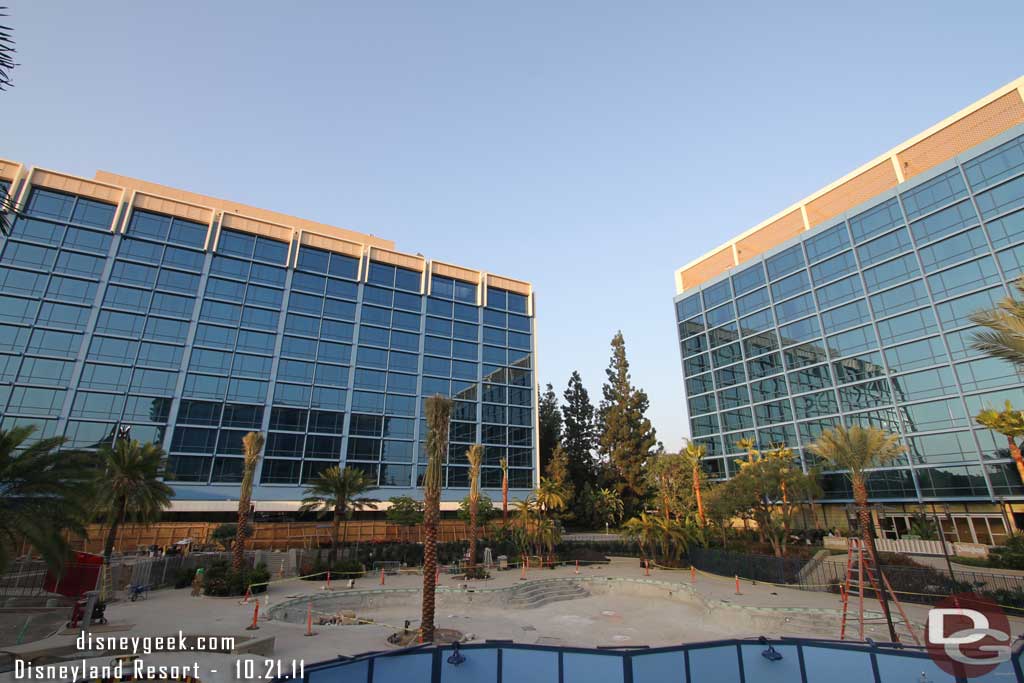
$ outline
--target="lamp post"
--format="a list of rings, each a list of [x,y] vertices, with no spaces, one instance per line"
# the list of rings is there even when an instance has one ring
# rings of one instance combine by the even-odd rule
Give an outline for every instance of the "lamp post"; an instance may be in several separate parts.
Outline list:
[[[946,545],[945,535],[939,518],[936,509],[936,504],[932,503],[932,513],[936,526],[939,541],[951,580],[955,581],[955,577],[949,554]],[[943,511],[947,519],[951,520],[948,504],[943,504]]]

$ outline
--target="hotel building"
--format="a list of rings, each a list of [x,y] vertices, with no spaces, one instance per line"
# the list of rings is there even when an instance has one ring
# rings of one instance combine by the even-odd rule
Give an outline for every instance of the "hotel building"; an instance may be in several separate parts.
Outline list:
[[[242,438],[248,431],[263,431],[268,441],[255,480],[260,510],[295,510],[305,482],[325,468],[338,465],[362,469],[379,489],[373,496],[417,495],[425,464],[424,398],[438,393],[454,398],[443,498],[448,509],[465,496],[469,478],[465,452],[471,443],[485,444],[482,486],[500,497],[502,458],[508,458],[512,497],[520,497],[537,482],[534,296],[529,283],[396,251],[390,240],[101,171],[91,180],[0,159],[0,187],[6,228],[0,247],[0,427],[35,424],[38,436],[66,435],[69,447],[97,448],[127,426],[133,439],[161,444],[168,454],[166,478],[176,491],[174,512],[233,510],[242,473]]]
[[[889,537],[907,532],[911,513],[937,502],[950,505],[945,526],[948,539],[992,544],[1024,521],[1024,487],[1008,454],[1006,439],[974,423],[973,417],[984,407],[1002,408],[1005,400],[1024,410],[1024,377],[1009,363],[984,356],[972,348],[971,312],[989,308],[1012,292],[1011,283],[1024,272],[1024,77],[964,109],[675,271],[675,307],[690,428],[693,439],[707,447],[706,469],[714,479],[735,474],[739,438],[754,438],[761,448],[782,442],[794,449],[806,469],[816,464],[804,447],[832,425],[872,425],[900,434],[908,454],[894,466],[872,472],[869,483],[872,500],[885,504],[879,522]],[[852,492],[843,473],[823,474],[824,499],[839,521]]]

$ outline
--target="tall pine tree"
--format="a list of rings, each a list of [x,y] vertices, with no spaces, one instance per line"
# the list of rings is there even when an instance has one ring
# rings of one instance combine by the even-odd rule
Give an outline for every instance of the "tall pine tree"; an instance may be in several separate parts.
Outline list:
[[[540,395],[538,416],[539,426],[539,449],[541,472],[547,472],[555,449],[560,442],[562,431],[562,417],[557,398],[552,385],[548,382],[545,392]]]
[[[655,430],[645,414],[649,406],[648,397],[643,390],[632,385],[623,335],[620,330],[611,340],[612,351],[598,417],[599,428],[598,449],[601,454],[607,456],[618,478],[615,485],[623,501],[627,516],[631,516],[641,504],[646,492],[644,469],[646,461],[657,442]]]
[[[562,446],[566,454],[569,479],[577,496],[582,492],[587,484],[594,489],[596,473],[593,451],[596,445],[596,433],[594,419],[595,410],[578,371],[573,371],[563,396],[566,402],[561,411],[563,419]]]

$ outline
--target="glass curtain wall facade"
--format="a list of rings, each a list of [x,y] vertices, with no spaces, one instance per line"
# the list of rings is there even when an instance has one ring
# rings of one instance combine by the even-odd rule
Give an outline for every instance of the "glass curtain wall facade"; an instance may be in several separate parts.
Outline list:
[[[376,485],[415,495],[425,466],[424,397],[442,393],[456,399],[451,425],[451,447],[444,473],[446,488],[468,487],[465,451],[472,442],[485,444],[484,487],[501,487],[500,460],[508,457],[511,489],[531,489],[535,477],[536,449],[532,297],[487,285],[488,276],[469,282],[432,273],[429,261],[419,270],[376,261],[371,248],[360,258],[310,246],[126,206],[123,229],[117,205],[33,186],[0,251],[0,426],[37,425],[37,436],[67,435],[69,447],[92,449],[111,441],[120,426],[131,426],[131,438],[163,444],[169,455],[165,474],[184,497],[231,498],[242,476],[241,439],[249,431],[262,431],[268,437],[257,480],[264,499],[296,500],[303,482],[338,463],[363,470]]]
[[[869,486],[873,500],[986,500],[1024,496],[1024,488],[1009,457],[1005,438],[975,424],[972,416],[984,407],[1001,408],[1006,399],[1024,408],[1024,378],[1007,362],[982,356],[970,346],[975,329],[968,316],[1011,294],[1010,282],[1024,274],[1024,125],[1011,130],[754,259],[674,298],[692,438],[707,447],[706,469],[713,478],[727,478],[738,470],[738,439],[753,438],[762,449],[781,442],[793,448],[805,469],[818,464],[804,448],[826,429],[837,424],[875,426],[899,433],[909,452],[899,463],[871,474]],[[844,475],[824,473],[825,500],[845,501],[852,497]]]

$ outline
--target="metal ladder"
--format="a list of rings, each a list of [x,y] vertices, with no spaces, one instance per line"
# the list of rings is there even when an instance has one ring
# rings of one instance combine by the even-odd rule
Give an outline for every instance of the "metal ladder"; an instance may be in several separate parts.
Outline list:
[[[881,602],[883,596],[879,584],[880,575],[889,600],[897,609],[905,627],[916,645],[922,644],[885,575],[878,570],[878,562],[870,546],[866,547],[861,538],[849,538],[846,576],[842,598],[842,616],[840,640],[845,639],[849,615],[849,606],[851,590],[855,590],[858,598],[858,608],[856,618],[858,626],[858,639],[864,641],[864,626],[866,622],[864,614],[865,588],[874,592],[873,596]],[[899,635],[896,631],[896,639],[899,643]]]

